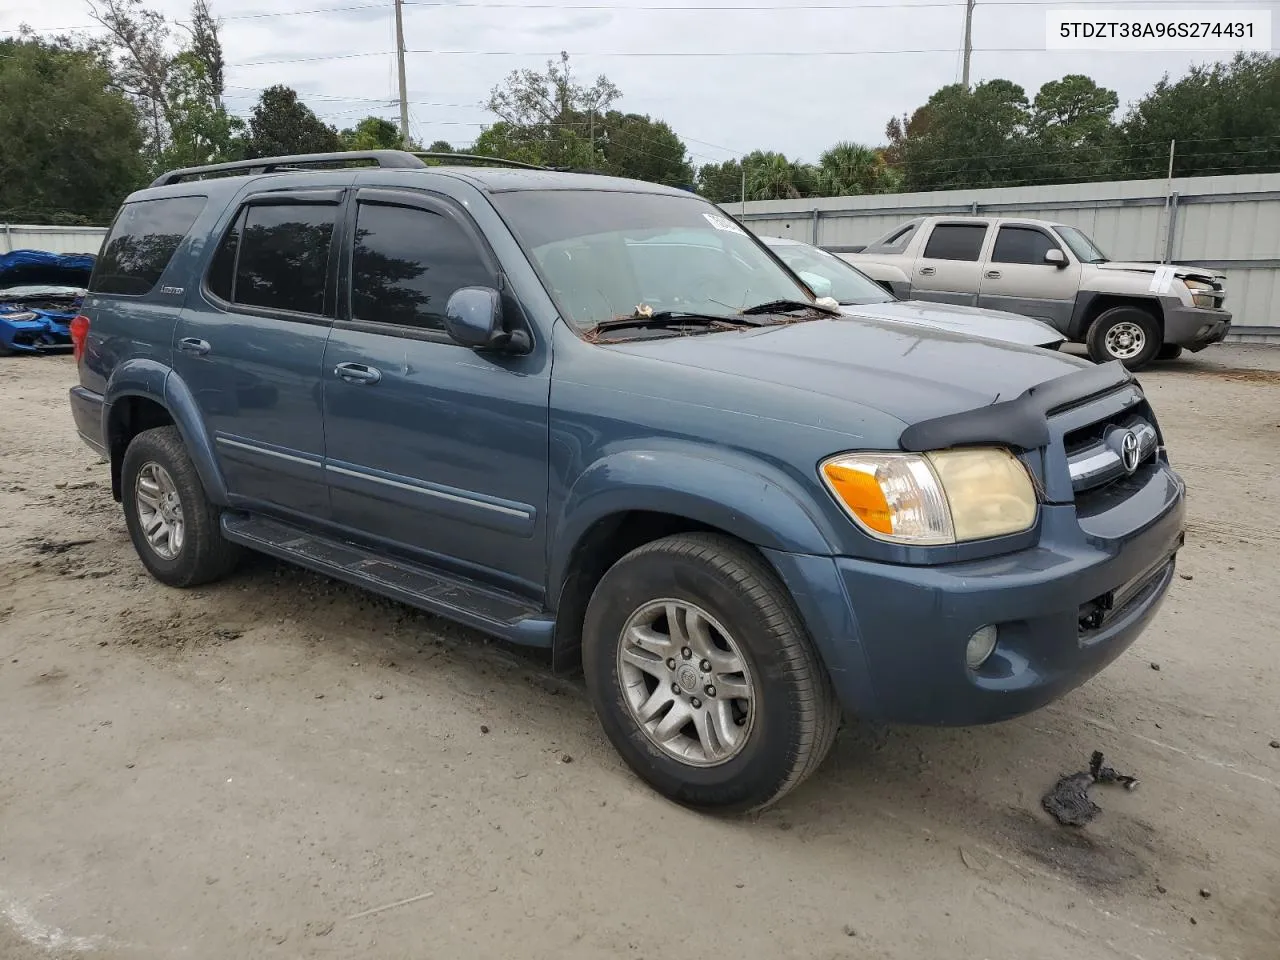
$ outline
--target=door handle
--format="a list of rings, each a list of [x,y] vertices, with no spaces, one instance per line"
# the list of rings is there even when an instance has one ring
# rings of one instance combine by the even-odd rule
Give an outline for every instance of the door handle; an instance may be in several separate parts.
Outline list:
[[[931,267],[923,267],[920,271],[920,275],[925,276],[932,276],[936,273],[935,268]]]
[[[178,344],[178,349],[185,353],[197,356],[204,356],[210,352],[211,346],[207,341],[196,338],[182,338]]]
[[[350,362],[337,364],[334,370],[335,375],[347,382],[355,384],[375,384],[381,380],[381,372],[375,368],[362,364]]]
[[[985,278],[992,279],[1000,279],[1001,275],[1000,271],[996,270],[989,270],[984,273]]]

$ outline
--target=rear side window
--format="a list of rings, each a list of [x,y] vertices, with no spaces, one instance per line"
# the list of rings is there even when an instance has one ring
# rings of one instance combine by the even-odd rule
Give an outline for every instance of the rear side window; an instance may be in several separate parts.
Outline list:
[[[945,260],[968,261],[978,261],[987,229],[986,224],[939,224],[933,229],[923,254],[924,258]]]
[[[1034,228],[1004,226],[999,229],[991,258],[992,262],[1045,265],[1045,254],[1050,250],[1059,249],[1058,245],[1044,233]]]
[[[139,296],[149,293],[157,283],[180,244],[205,205],[206,197],[175,197],[126,203],[116,218],[91,277],[89,290],[94,293]]]
[[[496,281],[477,248],[463,229],[449,217],[423,209],[361,203],[358,210],[352,261],[352,319],[432,330],[443,330],[446,305],[453,292],[465,286],[493,286]]]
[[[210,268],[208,286],[213,294],[229,302],[246,306],[317,315],[327,315],[325,297],[331,243],[338,207],[318,204],[280,204],[276,205],[250,205],[243,209],[215,252]]]

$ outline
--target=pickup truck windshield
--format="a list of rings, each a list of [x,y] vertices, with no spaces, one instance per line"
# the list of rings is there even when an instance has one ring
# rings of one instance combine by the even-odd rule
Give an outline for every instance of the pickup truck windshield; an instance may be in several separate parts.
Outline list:
[[[711,205],[692,196],[580,190],[534,190],[495,194],[493,202],[537,264],[566,317],[584,330],[606,321],[646,314],[683,313],[730,317],[753,305],[779,301],[813,302],[813,296],[777,265],[751,236]]]
[[[842,305],[859,305],[888,302],[894,299],[885,289],[839,257],[815,247],[786,244],[771,247],[781,260],[805,280],[810,280],[803,274],[812,274],[830,283],[830,291],[816,290],[821,294],[832,297]]]
[[[1078,259],[1086,263],[1100,263],[1107,262],[1110,258],[1098,248],[1096,244],[1086,235],[1075,227],[1057,226],[1053,228],[1069,247]]]

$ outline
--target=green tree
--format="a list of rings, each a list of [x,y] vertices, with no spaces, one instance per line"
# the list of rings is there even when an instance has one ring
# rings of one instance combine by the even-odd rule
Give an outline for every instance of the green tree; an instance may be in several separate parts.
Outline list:
[[[1119,127],[1127,149],[1120,164],[1129,177],[1141,178],[1166,176],[1170,140],[1176,140],[1174,171],[1176,176],[1213,175],[1280,171],[1280,56],[1263,53],[1239,53],[1230,62],[1196,66],[1183,78],[1173,83],[1166,74],[1149,94],[1133,104]]]
[[[166,82],[166,101],[170,118],[168,144],[162,152],[157,167],[165,169],[222,162],[239,158],[243,152],[244,123],[241,119],[228,113],[210,79],[207,62],[190,52],[183,52],[173,59]]]
[[[336,130],[322,121],[304,104],[299,100],[297,92],[287,86],[277,85],[263,90],[248,122],[249,133],[246,144],[246,158],[255,158],[305,153],[335,152],[343,150],[343,143]]]
[[[822,153],[815,176],[815,186],[818,193],[827,196],[844,196],[886,192],[888,187],[894,180],[889,174],[882,152],[856,143],[846,141],[837,143]]]
[[[220,38],[220,24],[213,15],[206,0],[194,0],[190,19],[183,26],[188,42],[173,49],[173,34],[163,14],[143,6],[143,0],[91,0],[91,16],[108,31],[97,47],[111,69],[114,84],[135,102],[147,130],[146,150],[151,162],[152,171],[236,159],[242,152],[243,123],[228,113],[223,102],[225,64]]]
[[[1023,88],[1007,80],[997,79],[981,83],[969,91],[959,84],[943,87],[907,119],[892,118],[885,132],[890,142],[886,158],[903,169],[903,188],[909,191],[1005,185],[1034,181],[1035,176],[1028,163],[1034,163],[1029,139],[1030,105]]]
[[[743,168],[739,160],[730,160],[715,164],[702,165],[697,172],[696,186],[699,193],[712,202],[723,204],[742,200],[742,182]]]
[[[757,150],[746,155],[741,162],[746,171],[747,183],[747,200],[795,199],[813,195],[816,191],[814,170],[805,164],[789,160],[783,153]]]
[[[603,169],[610,174],[678,186],[692,186],[695,172],[688,160],[686,145],[665,122],[651,119],[648,115],[610,111],[593,124],[589,118],[588,135],[595,134],[597,147],[603,156]]]
[[[106,223],[124,196],[142,183],[146,174],[141,154],[144,136],[135,105],[112,86],[108,69],[96,54],[64,38],[40,39],[23,32],[16,39],[0,40],[0,144],[6,145],[0,151],[0,219]]]
[[[374,116],[368,116],[358,122],[354,127],[343,130],[341,136],[344,148],[351,150],[400,149],[403,147],[398,126],[389,120]]]
[[[426,152],[441,153],[453,153],[457,152],[449,142],[444,140],[438,140],[431,143]]]
[[[1076,74],[1043,84],[1034,99],[1029,124],[1029,138],[1036,157],[1035,177],[1038,182],[1050,181],[1062,182],[1100,180],[1115,174],[1115,160],[1119,146],[1113,116],[1118,106],[1118,97],[1115,91],[1101,87],[1088,77]]]
[[[621,94],[618,88],[602,75],[588,87],[573,82],[568,53],[561,52],[559,61],[548,61],[544,72],[527,69],[510,72],[503,84],[493,87],[486,108],[498,116],[499,122],[488,128],[478,137],[475,146],[476,152],[551,166],[598,167],[603,156],[592,144],[592,130]]]

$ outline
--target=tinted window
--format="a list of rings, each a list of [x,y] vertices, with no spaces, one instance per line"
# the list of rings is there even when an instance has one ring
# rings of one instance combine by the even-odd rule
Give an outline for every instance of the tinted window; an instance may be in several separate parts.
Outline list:
[[[999,229],[991,260],[995,262],[1044,265],[1046,251],[1060,249],[1045,233],[1033,228],[1004,226]]]
[[[985,224],[942,224],[935,226],[926,246],[923,257],[933,259],[971,261],[978,260],[987,228]]]
[[[248,206],[243,216],[240,229],[229,232],[215,258],[215,270],[220,259],[225,263],[225,247],[239,245],[230,300],[238,304],[312,314],[324,314],[329,253],[337,207],[325,205],[286,205]]]
[[[233,301],[233,283],[240,238],[243,226],[244,214],[243,209],[237,216],[215,253],[209,270],[208,287],[211,292],[222,299],[228,301]]]
[[[179,197],[129,203],[122,208],[105,243],[90,282],[90,291],[107,294],[142,295],[148,293],[156,284],[188,231],[206,203],[205,197]]]
[[[464,286],[494,286],[494,279],[468,235],[449,217],[424,210],[362,203],[358,211],[352,262],[352,319],[443,330],[446,304],[454,291]]]
[[[895,230],[881,239],[874,241],[866,247],[865,252],[888,253],[896,253],[904,250],[920,225],[920,221],[913,221]]]

